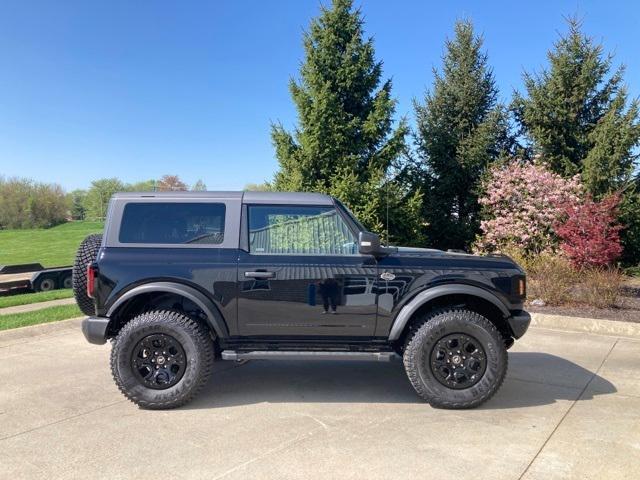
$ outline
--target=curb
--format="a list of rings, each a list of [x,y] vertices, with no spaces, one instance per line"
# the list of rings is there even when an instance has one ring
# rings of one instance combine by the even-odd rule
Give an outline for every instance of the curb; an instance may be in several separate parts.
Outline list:
[[[558,330],[624,337],[640,338],[640,323],[615,321],[611,320],[587,318],[535,313],[531,313],[532,320],[530,326]]]
[[[80,330],[81,321],[86,317],[79,317],[70,319],[35,325],[0,331],[0,348],[15,343],[14,341],[30,338],[34,338],[53,333],[64,331],[75,331],[81,335],[81,328]]]

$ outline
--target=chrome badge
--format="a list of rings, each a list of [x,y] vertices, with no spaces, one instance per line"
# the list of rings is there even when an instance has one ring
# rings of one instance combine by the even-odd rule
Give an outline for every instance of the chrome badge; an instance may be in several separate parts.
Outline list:
[[[395,275],[393,273],[387,272],[383,272],[380,276],[380,278],[386,281],[390,281],[395,279]]]

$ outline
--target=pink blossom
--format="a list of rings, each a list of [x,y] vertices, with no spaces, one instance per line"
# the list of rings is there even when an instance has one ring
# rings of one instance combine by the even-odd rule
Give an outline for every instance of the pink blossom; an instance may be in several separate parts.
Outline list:
[[[549,170],[544,164],[533,164],[515,160],[505,166],[495,166],[490,169],[488,178],[484,186],[485,194],[478,200],[483,208],[484,217],[480,226],[482,233],[477,239],[476,246],[480,251],[493,251],[511,244],[529,254],[557,250],[558,241],[553,226],[562,216],[567,206],[577,203],[583,195],[583,188],[578,175],[570,179],[565,179]]]

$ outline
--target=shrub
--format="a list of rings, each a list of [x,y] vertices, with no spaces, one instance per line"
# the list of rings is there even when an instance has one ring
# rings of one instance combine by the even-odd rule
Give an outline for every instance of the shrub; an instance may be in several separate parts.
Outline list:
[[[528,275],[528,297],[530,300],[537,299],[542,299],[546,304],[554,306],[563,304],[570,303],[575,292],[574,288],[576,281],[576,272],[567,260],[559,256],[547,253],[535,257],[531,257],[527,260],[528,265],[524,267]]]
[[[496,251],[508,245],[519,249],[527,255],[555,252],[557,245],[557,238],[552,226],[564,215],[564,206],[578,202],[582,192],[582,186],[577,176],[570,179],[565,179],[549,170],[542,164],[534,164],[514,161],[506,165],[497,165],[492,167],[483,186],[485,193],[479,201],[482,206],[484,219],[481,223],[482,234],[477,240],[476,247],[482,251]]]
[[[561,222],[556,222],[554,229],[561,240],[560,247],[563,252],[569,259],[574,267],[581,269],[587,267],[602,267],[608,265],[621,256],[622,250],[619,233],[622,227],[616,223],[620,199],[619,195],[612,195],[598,202],[587,196],[582,202],[568,205],[563,208],[566,216]]]
[[[581,270],[580,274],[581,281],[577,288],[577,301],[584,303],[597,308],[608,308],[616,306],[624,276],[618,269],[612,268],[589,268]]]

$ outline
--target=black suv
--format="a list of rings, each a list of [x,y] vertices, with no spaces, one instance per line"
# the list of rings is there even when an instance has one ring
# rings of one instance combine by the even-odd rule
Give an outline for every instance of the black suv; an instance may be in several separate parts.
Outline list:
[[[255,359],[388,360],[401,356],[410,382],[420,396],[435,407],[471,408],[489,399],[499,388],[507,372],[507,349],[527,330],[531,317],[522,309],[525,296],[525,273],[507,256],[481,256],[427,249],[381,246],[378,235],[368,232],[345,206],[331,196],[309,193],[237,192],[118,193],[111,199],[104,235],[91,235],[81,243],[74,268],[73,285],[78,304],[88,316],[81,325],[88,342],[100,344],[112,338],[111,368],[116,382],[123,394],[141,407],[157,409],[177,407],[192,399],[209,379],[215,359],[237,361]]]

